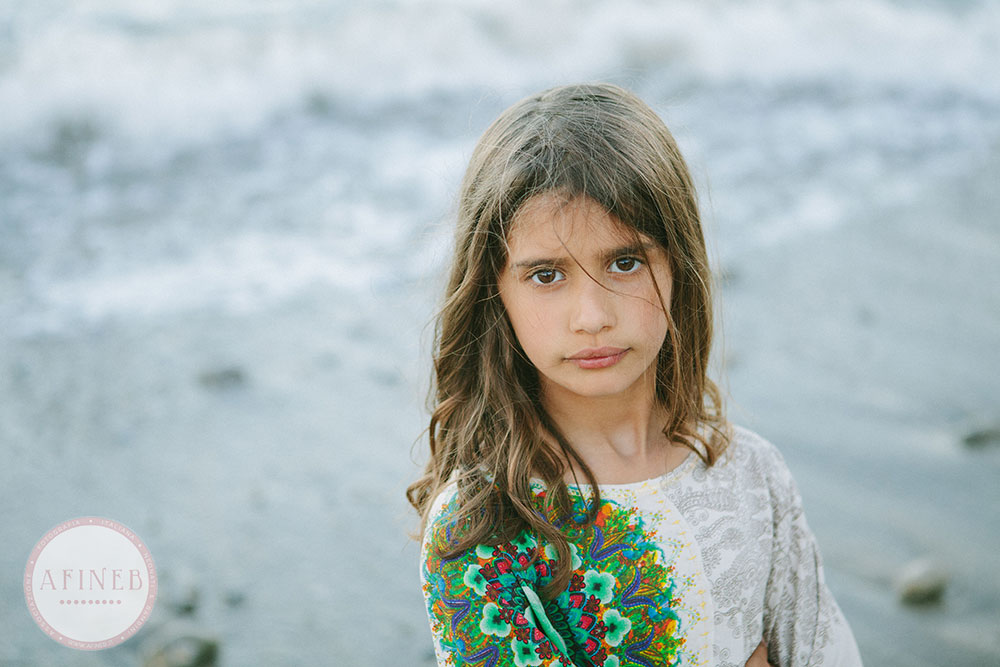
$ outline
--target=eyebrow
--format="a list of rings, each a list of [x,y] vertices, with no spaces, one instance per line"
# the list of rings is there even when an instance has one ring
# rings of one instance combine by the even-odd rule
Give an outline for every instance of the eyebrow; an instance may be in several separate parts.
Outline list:
[[[617,258],[627,255],[645,255],[656,248],[655,244],[648,242],[647,243],[633,244],[623,246],[610,250],[603,254],[602,258],[604,262],[609,262]],[[544,258],[534,258],[517,262],[511,265],[511,269],[521,269],[563,265],[572,258],[565,256],[560,257]]]

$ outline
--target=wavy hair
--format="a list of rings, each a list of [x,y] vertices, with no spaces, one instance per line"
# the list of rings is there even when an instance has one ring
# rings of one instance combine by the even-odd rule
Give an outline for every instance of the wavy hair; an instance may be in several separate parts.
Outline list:
[[[692,178],[673,138],[661,119],[635,95],[615,85],[600,84],[557,87],[529,97],[505,110],[484,133],[473,152],[460,192],[454,256],[444,302],[436,321],[433,364],[432,411],[428,432],[431,456],[422,477],[408,488],[407,497],[426,525],[434,498],[454,481],[458,488],[454,536],[446,557],[481,544],[500,544],[527,529],[554,546],[560,564],[542,595],[551,599],[569,583],[569,542],[559,526],[572,508],[564,475],[573,461],[592,488],[588,519],[592,521],[600,500],[597,479],[542,407],[538,374],[520,347],[499,296],[498,280],[507,263],[506,242],[512,223],[523,204],[536,195],[554,193],[566,198],[589,197],[636,234],[653,240],[667,252],[672,278],[671,303],[663,305],[669,329],[657,360],[655,398],[668,417],[662,433],[695,451],[710,467],[732,439],[717,386],[706,376],[713,329],[710,271]],[[541,478],[547,489],[540,513],[529,487],[531,477]],[[549,433],[557,448],[548,444],[542,434]]]

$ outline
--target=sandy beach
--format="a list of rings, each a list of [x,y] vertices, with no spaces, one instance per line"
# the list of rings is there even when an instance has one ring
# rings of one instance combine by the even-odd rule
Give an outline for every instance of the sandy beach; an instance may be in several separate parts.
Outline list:
[[[110,323],[98,330],[26,341],[6,340],[2,350],[3,493],[8,511],[5,528],[1,655],[5,664],[134,665],[144,637],[106,652],[70,654],[37,631],[19,602],[23,557],[36,538],[64,516],[87,514],[114,516],[141,534],[157,559],[162,591],[150,628],[178,616],[220,640],[224,664],[433,664],[417,578],[415,545],[405,534],[416,526],[401,493],[416,471],[410,451],[423,426],[421,402],[425,351],[419,342],[434,298],[432,284],[374,284],[362,300],[321,290],[252,317],[213,312],[192,314],[168,327]],[[812,525],[824,551],[829,582],[852,623],[868,665],[988,665],[1000,658],[1000,582],[994,565],[1000,537],[997,514],[1000,444],[969,448],[962,438],[977,428],[998,427],[996,354],[1000,323],[1000,237],[995,218],[964,215],[959,204],[968,196],[988,199],[996,165],[984,165],[981,174],[921,207],[776,244],[725,268],[723,322],[731,417],[776,441],[798,479]],[[951,579],[942,602],[921,609],[899,605],[891,581],[906,562],[931,556],[946,568]],[[175,610],[194,595],[197,610],[186,618]],[[422,459],[422,440],[412,455]]]
[[[733,418],[750,424],[778,444],[797,477],[811,524],[824,550],[828,579],[855,631],[867,665],[990,665],[1000,660],[1000,582],[994,555],[1000,544],[1000,487],[996,484],[1000,455],[997,440],[982,448],[967,445],[964,438],[1000,423],[997,343],[1000,339],[1000,207],[992,185],[998,174],[996,161],[973,168],[966,182],[944,184],[919,207],[873,215],[833,232],[819,232],[773,248],[735,269],[731,285],[724,290]],[[906,563],[924,556],[934,559],[951,578],[942,603],[914,609],[900,606],[892,583]],[[974,211],[967,202],[991,202],[991,209]]]

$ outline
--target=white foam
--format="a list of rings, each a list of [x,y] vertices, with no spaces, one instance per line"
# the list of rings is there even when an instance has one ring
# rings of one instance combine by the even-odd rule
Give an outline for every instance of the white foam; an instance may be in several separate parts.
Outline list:
[[[44,274],[45,267],[38,267],[30,282],[34,287],[19,312],[11,314],[25,336],[40,331],[59,331],[69,323],[90,325],[119,317],[157,317],[205,307],[218,308],[239,314],[262,308],[313,287],[355,293],[372,288],[376,282],[393,274],[393,264],[379,251],[382,246],[399,246],[399,227],[386,222],[384,212],[375,212],[363,206],[336,209],[336,217],[352,216],[353,226],[365,229],[365,239],[352,234],[321,238],[248,231],[214,245],[194,248],[188,258],[158,259],[124,269],[119,262],[75,277]],[[378,225],[371,223],[377,215]]]
[[[41,0],[0,21],[12,39],[0,45],[0,152],[24,186],[0,206],[16,225],[25,269],[9,282],[20,302],[0,306],[26,328],[52,329],[131,314],[152,315],[206,306],[251,310],[316,286],[356,291],[404,276],[440,275],[450,232],[442,225],[423,230],[447,211],[478,126],[456,128],[451,140],[406,121],[409,105],[454,103],[474,108],[485,89],[492,108],[530,90],[570,80],[629,77],[666,95],[683,84],[712,87],[707,95],[694,95],[670,120],[697,172],[700,158],[716,191],[715,210],[730,247],[748,250],[809,229],[827,229],[859,214],[859,205],[912,200],[914,185],[946,177],[999,128],[990,111],[1000,104],[1000,79],[992,72],[1000,57],[1000,5],[971,3],[965,10],[878,0],[862,3],[793,0],[756,2],[488,2],[484,0],[395,0],[371,6],[298,0],[256,7],[239,2],[101,0],[54,2]],[[79,193],[73,170],[38,162],[36,146],[52,141],[53,124],[93,121],[102,137],[85,155],[89,184]],[[245,173],[194,149],[195,167],[146,165],[146,156],[171,155],[189,145],[260,134],[260,164]],[[352,123],[328,120],[301,134],[296,126],[262,127],[281,114],[303,114],[310,99],[324,98],[333,114],[346,109]],[[206,215],[222,216],[207,242],[184,220]],[[377,117],[360,133],[355,119],[379,110],[402,111],[402,123]],[[208,193],[199,179],[210,178],[226,168],[223,190]],[[121,190],[112,180],[135,174],[139,185]],[[289,220],[298,234],[275,229],[274,220]],[[685,134],[684,114],[696,119],[696,133]],[[169,179],[170,203],[160,196],[161,178]],[[785,86],[794,93],[787,103],[780,99]]]
[[[236,2],[102,0],[68,5],[62,13],[30,8],[6,20],[12,39],[0,74],[1,142],[36,133],[59,119],[91,117],[112,133],[159,144],[198,141],[218,134],[248,132],[278,112],[300,106],[316,92],[361,108],[391,100],[417,99],[435,91],[524,90],[572,79],[627,78],[650,73],[702,82],[746,80],[771,84],[841,80],[869,85],[966,90],[995,101],[1000,98],[1000,82],[994,67],[1000,60],[1000,5],[979,3],[963,11],[885,1],[820,3],[807,0],[757,2],[577,3],[516,0],[501,5],[483,0],[380,3],[376,5],[294,1],[255,7]]]

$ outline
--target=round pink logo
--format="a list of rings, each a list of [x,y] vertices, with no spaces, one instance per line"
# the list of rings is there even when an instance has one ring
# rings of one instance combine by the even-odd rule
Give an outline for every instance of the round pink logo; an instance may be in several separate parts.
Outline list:
[[[64,522],[47,533],[33,549],[25,569],[24,588],[28,608],[34,620],[47,635],[65,646],[85,650],[105,649],[120,644],[135,634],[148,618],[152,610],[157,590],[155,567],[148,549],[134,533],[118,522],[100,517],[83,517]]]

